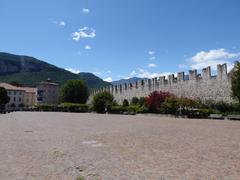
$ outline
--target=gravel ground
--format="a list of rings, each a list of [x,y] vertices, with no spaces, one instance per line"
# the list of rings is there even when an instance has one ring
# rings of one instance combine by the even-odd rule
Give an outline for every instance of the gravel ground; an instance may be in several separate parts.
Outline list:
[[[63,113],[22,112],[0,115],[0,180],[12,180],[10,179],[25,180],[32,179],[37,180],[51,179],[55,180],[74,180],[78,177],[83,177],[86,179],[101,179],[105,180],[116,179],[126,180],[133,179],[149,180],[154,179],[166,180],[179,179],[183,180],[194,179],[206,179],[213,180],[217,179],[236,180],[240,180],[240,122],[235,121],[175,119],[174,118],[140,115],[132,116],[85,114]]]

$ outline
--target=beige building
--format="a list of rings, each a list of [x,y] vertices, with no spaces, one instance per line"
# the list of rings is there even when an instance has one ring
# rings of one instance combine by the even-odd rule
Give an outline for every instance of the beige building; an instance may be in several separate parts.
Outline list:
[[[24,108],[33,108],[37,103],[37,90],[36,88],[24,87],[17,87],[10,84],[4,83],[0,83],[0,87],[4,87],[7,91],[8,95],[10,98],[10,100],[8,104],[6,104],[6,110],[18,110]]]
[[[51,79],[49,79],[45,82],[40,82],[37,86],[37,98],[38,104],[58,104],[59,100],[59,84],[57,83],[52,82]]]

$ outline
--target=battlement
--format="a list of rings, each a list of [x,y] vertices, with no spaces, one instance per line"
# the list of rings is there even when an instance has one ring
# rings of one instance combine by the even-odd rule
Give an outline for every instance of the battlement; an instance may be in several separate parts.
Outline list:
[[[124,97],[124,99],[130,99],[135,96],[139,97],[142,96],[146,96],[155,90],[160,91],[168,91],[178,96],[184,96],[194,98],[210,97],[214,97],[218,94],[222,94],[221,96],[225,96],[224,94],[227,90],[227,95],[230,99],[229,90],[224,87],[229,88],[230,84],[228,75],[227,71],[227,64],[217,65],[217,71],[215,76],[212,76],[211,66],[204,68],[199,75],[197,70],[190,70],[186,76],[184,72],[177,72],[176,76],[173,74],[166,76],[168,77],[163,76],[157,77],[150,79],[142,80],[132,83],[119,84],[114,86],[112,85],[93,91],[91,95],[101,92],[107,91],[114,95],[114,96],[117,101],[122,101]],[[222,92],[213,92],[213,88],[220,90]]]

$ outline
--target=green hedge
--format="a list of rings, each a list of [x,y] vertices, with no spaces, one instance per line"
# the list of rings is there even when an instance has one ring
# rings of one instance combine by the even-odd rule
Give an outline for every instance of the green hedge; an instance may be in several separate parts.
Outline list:
[[[119,106],[112,106],[109,111],[109,113],[114,114],[124,114],[122,113],[127,112],[127,107]]]
[[[187,118],[208,118],[211,113],[212,115],[212,110],[208,109],[199,109],[195,110],[189,110],[186,115],[189,117]]]
[[[67,112],[89,112],[89,106],[85,104],[69,103],[63,103],[58,106],[58,107],[60,111]]]
[[[85,104],[69,103],[63,103],[59,105],[47,105],[45,104],[41,105],[37,105],[34,109],[34,110],[41,111],[47,111],[47,112],[51,111],[60,112],[89,112],[89,106]]]
[[[144,106],[132,105],[131,105],[127,107],[121,106],[112,106],[109,112],[109,113],[114,114],[129,114],[144,113],[148,113],[148,108]]]

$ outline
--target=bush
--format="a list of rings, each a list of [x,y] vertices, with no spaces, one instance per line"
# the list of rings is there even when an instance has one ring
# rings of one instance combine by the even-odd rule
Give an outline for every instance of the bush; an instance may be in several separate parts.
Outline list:
[[[227,103],[223,101],[219,101],[217,102],[213,100],[208,100],[204,102],[203,106],[204,108],[208,108],[212,110],[215,113],[223,114],[225,115],[234,113],[234,114],[238,112],[240,113],[240,105],[237,103]]]
[[[139,101],[140,100],[136,97],[133,97],[131,101],[132,106],[133,105],[137,105]]]
[[[127,99],[124,99],[122,105],[124,107],[128,107],[129,105],[129,103]]]
[[[142,106],[136,105],[131,105],[127,107],[121,106],[113,106],[111,107],[109,112],[113,114],[121,114],[125,113],[129,114],[144,113],[148,113],[148,108],[144,106],[140,107]]]
[[[170,97],[166,98],[164,102],[161,105],[160,112],[166,114],[174,114],[176,115],[178,111],[179,103],[179,99],[175,97]]]
[[[58,106],[58,111],[65,112],[89,112],[89,106],[85,104],[69,103],[63,103]]]
[[[112,105],[113,106],[118,106],[118,104],[116,100],[113,100]]]
[[[133,114],[137,113],[138,109],[139,111],[139,106],[135,105],[131,105],[127,108],[128,112],[129,113],[131,114],[132,112]]]
[[[159,112],[161,105],[164,101],[167,98],[173,96],[168,92],[164,92],[160,91],[160,92],[155,91],[151,93],[147,98],[147,106],[150,112],[155,112],[153,113]]]
[[[114,99],[112,95],[108,92],[102,92],[97,94],[96,94],[93,99],[93,110],[97,112],[98,113],[105,113],[107,108],[107,110],[110,109],[110,108],[112,104]]]
[[[89,110],[89,106],[85,104],[69,103],[63,103],[57,106],[58,105],[52,105],[44,104],[35,106],[35,108],[34,109],[38,111],[44,111],[49,112],[49,111],[66,112],[88,112]]]
[[[240,104],[238,103],[232,103],[234,104],[230,104],[231,113],[232,112],[236,112],[240,113]]]
[[[218,101],[220,102],[216,102],[214,106],[216,106],[213,108],[219,111],[224,113],[225,114],[227,112],[231,111],[231,107],[230,104],[226,103],[222,101]]]
[[[234,70],[233,68],[233,73],[231,77],[231,85],[232,95],[235,99],[239,100],[238,101],[240,105],[240,62],[236,62],[235,65]]]
[[[208,118],[210,114],[214,113],[209,109],[197,109],[195,110],[189,110],[188,113],[188,118]]]
[[[137,109],[136,113],[142,113],[140,114],[146,113],[150,112],[149,111],[147,107],[145,106],[141,106]]]
[[[122,106],[113,106],[111,107],[109,112],[113,114],[122,114],[122,113],[127,111],[127,108]]]
[[[179,104],[179,106],[186,108],[197,108],[201,106],[201,103],[197,100],[195,100],[187,98],[179,98],[178,102]]]
[[[39,111],[53,111],[58,108],[56,107],[58,106],[54,105],[43,104],[35,106],[35,109]]]
[[[146,106],[146,97],[140,97],[138,101],[138,104],[141,106]]]
[[[4,112],[5,110],[5,104],[7,104],[10,100],[9,95],[8,97],[7,92],[5,88],[1,87],[0,88],[0,112]]]

